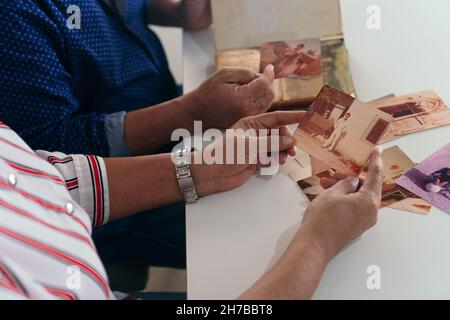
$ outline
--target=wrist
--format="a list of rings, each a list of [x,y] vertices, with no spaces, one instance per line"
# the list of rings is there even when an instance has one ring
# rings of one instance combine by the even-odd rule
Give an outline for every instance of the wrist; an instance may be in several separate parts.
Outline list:
[[[204,163],[200,164],[191,164],[191,170],[192,174],[196,188],[199,197],[203,197],[217,193],[219,188],[218,185],[218,179],[214,179],[214,171],[211,166]],[[192,163],[194,163],[194,158],[197,153],[192,153]]]
[[[201,111],[203,107],[203,103],[201,98],[201,94],[199,93],[199,89],[197,89],[184,95],[180,98],[182,102],[184,110],[186,110],[188,114],[188,116],[192,123],[195,121],[199,121],[203,120],[202,113]]]
[[[328,264],[331,259],[336,255],[336,251],[334,248],[334,244],[325,236],[321,232],[317,232],[308,226],[306,225],[302,225],[296,235],[291,245],[292,250],[304,251],[308,251],[315,254],[317,260],[319,260],[325,264]]]
[[[243,295],[243,298],[274,299],[310,299],[313,295],[320,281],[322,275],[329,261],[314,241],[310,241],[307,237],[297,237],[291,244],[285,253],[270,271],[264,275],[262,279],[259,281],[261,285],[257,285],[247,293]]]

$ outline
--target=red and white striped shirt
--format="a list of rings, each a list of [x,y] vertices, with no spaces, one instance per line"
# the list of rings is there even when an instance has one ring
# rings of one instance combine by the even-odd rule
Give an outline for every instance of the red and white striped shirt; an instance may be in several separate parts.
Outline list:
[[[107,175],[103,159],[94,156],[70,155],[40,151],[34,152],[11,130],[4,124],[0,122],[0,299],[114,299],[108,283],[107,275],[93,243],[91,236],[92,228],[107,223],[109,216],[109,195]]]

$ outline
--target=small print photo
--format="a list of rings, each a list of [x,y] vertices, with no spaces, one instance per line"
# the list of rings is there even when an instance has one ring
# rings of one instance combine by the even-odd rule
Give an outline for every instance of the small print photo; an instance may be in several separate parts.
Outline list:
[[[423,131],[438,127],[444,126],[450,124],[450,110],[444,101],[433,91],[429,90],[410,94],[403,96],[377,100],[369,104],[376,108],[393,116],[394,120],[382,140],[382,142],[388,141],[398,137],[404,136],[416,132]]]
[[[309,40],[293,41],[279,41],[266,43],[261,46],[261,62],[260,67],[261,73],[269,63],[270,64],[274,65],[275,77],[276,79],[283,78],[288,78],[305,77],[317,75],[321,73],[321,43],[319,39],[307,39]]]
[[[298,147],[336,171],[351,175],[359,175],[366,163],[371,153],[389,127],[392,120],[392,116],[358,100],[329,86],[324,86],[321,91],[310,107],[307,116],[300,124],[294,135]]]
[[[397,184],[415,194],[431,204],[450,214],[450,144],[449,144],[409,171],[397,180]]]
[[[397,185],[395,181],[407,171],[414,167],[414,163],[410,159],[398,146],[384,150],[382,157],[384,165],[385,177],[382,189],[382,195],[381,208],[386,207],[418,214],[427,215],[431,209],[431,205],[411,192]],[[324,191],[320,184],[321,178],[333,178],[335,170],[327,170],[312,177],[298,181],[297,182],[307,198],[311,201],[315,199],[320,193]],[[360,176],[364,178],[366,174],[364,171]]]

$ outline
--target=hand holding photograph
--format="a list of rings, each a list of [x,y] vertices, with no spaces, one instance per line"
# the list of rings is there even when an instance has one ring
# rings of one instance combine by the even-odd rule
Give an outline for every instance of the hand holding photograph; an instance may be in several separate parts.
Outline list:
[[[283,41],[271,42],[263,44],[261,48],[261,63],[260,70],[264,70],[266,66],[270,64],[274,65],[276,79],[283,78],[289,78],[313,76],[321,73],[321,43],[319,39],[307,39],[309,40],[295,41]]]
[[[386,207],[423,215],[427,215],[431,209],[431,205],[411,192],[397,185],[395,181],[406,172],[414,167],[414,162],[397,146],[384,150],[382,157],[384,165],[385,177],[382,189],[382,195],[381,208]],[[332,179],[336,172],[333,170],[327,170],[311,177],[297,182],[307,198],[311,201],[315,199],[319,194],[325,190],[320,183],[322,178],[327,178]],[[364,172],[360,176],[362,179],[367,174]]]
[[[371,153],[388,128],[393,118],[388,114],[361,102],[352,97],[329,86],[324,86],[310,107],[307,115],[294,134],[297,146],[301,149],[337,171],[351,175],[359,175],[366,163]]]
[[[450,214],[450,144],[449,144],[409,171],[396,181],[398,185],[412,192],[437,207]]]

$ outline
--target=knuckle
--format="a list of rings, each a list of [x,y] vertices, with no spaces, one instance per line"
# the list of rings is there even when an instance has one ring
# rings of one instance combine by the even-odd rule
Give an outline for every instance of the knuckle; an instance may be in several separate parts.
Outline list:
[[[371,213],[375,212],[376,213],[379,207],[380,203],[380,201],[379,200],[373,197],[370,197],[368,201],[367,206]]]
[[[385,176],[384,169],[382,165],[381,164],[377,164],[373,169],[373,173],[381,179],[384,180]]]

